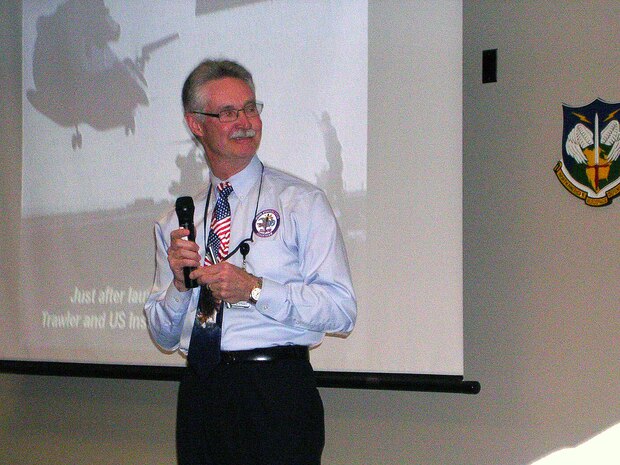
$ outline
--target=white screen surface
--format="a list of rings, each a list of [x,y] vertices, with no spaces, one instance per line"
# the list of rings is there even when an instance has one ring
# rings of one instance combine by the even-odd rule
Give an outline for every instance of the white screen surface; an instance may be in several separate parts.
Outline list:
[[[219,2],[106,2],[108,12],[84,11],[89,2],[23,2],[22,76],[21,219],[20,262],[37,264],[39,274],[22,267],[17,300],[19,344],[3,349],[2,358],[113,364],[183,365],[181,356],[160,353],[149,338],[142,309],[154,273],[152,222],[171,207],[176,197],[197,192],[207,176],[207,169],[182,120],[180,90],[187,73],[203,58],[225,56],[239,61],[253,72],[258,98],[265,102],[263,141],[258,155],[267,163],[325,188],[339,220],[350,257],[359,307],[358,326],[348,339],[327,337],[323,345],[311,353],[317,370],[406,373],[462,374],[461,175],[461,2],[416,2],[406,25],[390,5],[380,2],[295,2],[273,1]],[[400,28],[416,31],[409,40],[398,36]]]

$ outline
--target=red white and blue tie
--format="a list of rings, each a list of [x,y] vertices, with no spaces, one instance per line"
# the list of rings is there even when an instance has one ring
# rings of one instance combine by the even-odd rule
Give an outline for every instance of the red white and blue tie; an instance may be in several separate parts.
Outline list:
[[[223,303],[215,300],[210,289],[206,286],[201,286],[198,307],[188,353],[188,362],[202,378],[206,375],[220,362],[220,349],[223,312]],[[209,249],[206,253],[205,261],[206,265],[212,265],[210,258],[210,251],[216,256],[214,261],[218,262],[224,258],[228,253],[230,239],[231,219],[231,212],[228,197],[233,190],[232,186],[227,181],[216,186],[219,192],[212,218],[207,244]],[[213,313],[216,313],[215,324],[207,324],[208,320],[213,318]]]

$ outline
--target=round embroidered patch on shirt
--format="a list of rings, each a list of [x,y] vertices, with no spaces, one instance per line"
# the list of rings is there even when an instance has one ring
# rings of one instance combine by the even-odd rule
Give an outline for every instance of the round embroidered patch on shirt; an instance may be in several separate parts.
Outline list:
[[[255,234],[260,237],[263,238],[269,237],[275,234],[280,224],[280,216],[278,212],[272,209],[268,209],[260,212],[256,217],[253,223],[253,229]]]

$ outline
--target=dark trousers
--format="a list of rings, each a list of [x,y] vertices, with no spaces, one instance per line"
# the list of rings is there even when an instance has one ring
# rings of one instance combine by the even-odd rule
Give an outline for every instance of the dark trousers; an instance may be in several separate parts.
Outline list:
[[[177,413],[177,453],[179,465],[320,465],[325,438],[323,405],[316,384],[314,373],[309,362],[305,360],[279,360],[270,362],[245,362],[218,365],[209,375],[207,379],[200,379],[192,369],[188,368],[180,384]]]

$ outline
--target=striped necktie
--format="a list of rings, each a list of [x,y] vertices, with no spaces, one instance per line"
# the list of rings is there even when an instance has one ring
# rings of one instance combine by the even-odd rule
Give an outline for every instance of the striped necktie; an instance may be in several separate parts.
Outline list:
[[[220,357],[220,349],[223,312],[223,303],[215,301],[211,291],[207,286],[201,286],[199,301],[188,353],[188,362],[200,377],[207,376],[211,369],[219,363]],[[217,187],[219,194],[212,217],[208,239],[207,246],[217,257],[214,261],[219,262],[227,255],[230,241],[231,213],[228,198],[233,189],[229,182],[222,182]],[[206,265],[212,265],[209,251],[207,251],[205,259]],[[216,312],[215,322],[211,319]]]

